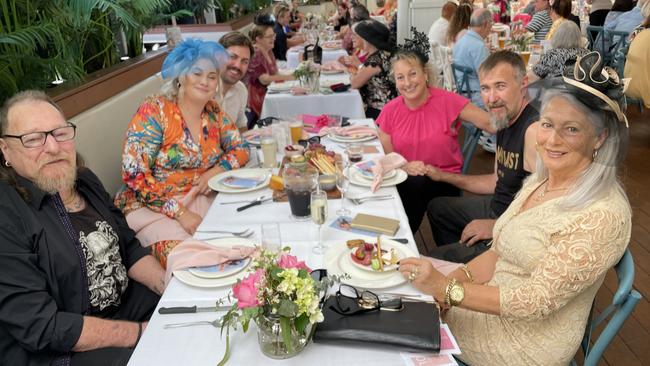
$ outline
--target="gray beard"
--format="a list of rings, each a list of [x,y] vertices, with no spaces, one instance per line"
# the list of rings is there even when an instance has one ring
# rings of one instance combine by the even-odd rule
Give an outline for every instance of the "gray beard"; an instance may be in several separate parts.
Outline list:
[[[491,126],[497,131],[503,130],[504,129],[508,127],[508,124],[509,120],[506,112],[501,116],[490,112],[489,114],[489,118]]]
[[[34,182],[38,188],[52,195],[56,194],[58,192],[64,191],[72,189],[75,185],[77,174],[76,168],[72,168],[61,172],[58,177],[52,178],[43,176],[42,174],[37,176],[35,182]]]

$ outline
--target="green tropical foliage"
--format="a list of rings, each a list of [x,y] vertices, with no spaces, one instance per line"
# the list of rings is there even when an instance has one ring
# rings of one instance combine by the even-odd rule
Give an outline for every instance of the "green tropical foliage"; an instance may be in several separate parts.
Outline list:
[[[88,73],[111,66],[119,62],[119,54],[115,40],[117,34],[123,30],[129,39],[140,39],[138,52],[142,49],[141,36],[142,31],[169,16],[161,12],[170,5],[170,0],[0,0],[0,103],[18,91],[31,88],[46,89],[53,80],[65,80],[71,82],[79,82]]]

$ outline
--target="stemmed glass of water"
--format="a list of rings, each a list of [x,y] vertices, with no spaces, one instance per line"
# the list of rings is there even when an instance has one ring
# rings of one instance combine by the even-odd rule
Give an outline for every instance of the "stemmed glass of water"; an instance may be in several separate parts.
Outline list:
[[[311,193],[311,199],[310,203],[311,211],[311,218],[314,223],[318,225],[318,245],[312,249],[315,254],[323,254],[325,249],[322,243],[321,236],[321,227],[325,222],[327,218],[328,211],[327,198],[327,193],[318,189]]]
[[[351,213],[351,211],[345,207],[345,197],[350,184],[349,180],[347,176],[347,169],[345,161],[341,160],[336,162],[336,185],[338,189],[341,193],[341,208],[335,212],[340,216],[349,216]]]

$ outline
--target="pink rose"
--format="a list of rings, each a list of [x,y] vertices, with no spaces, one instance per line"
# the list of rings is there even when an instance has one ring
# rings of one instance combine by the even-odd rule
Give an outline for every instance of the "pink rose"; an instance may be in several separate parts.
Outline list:
[[[309,272],[311,272],[311,268],[307,267],[304,261],[298,261],[297,257],[287,254],[282,254],[278,263],[278,264],[280,268],[287,269],[293,268],[300,269],[304,269]]]
[[[261,269],[259,269],[255,272],[250,274],[233,287],[233,294],[237,300],[238,309],[240,309],[259,306],[260,304],[258,297],[258,288],[263,278],[265,272]]]

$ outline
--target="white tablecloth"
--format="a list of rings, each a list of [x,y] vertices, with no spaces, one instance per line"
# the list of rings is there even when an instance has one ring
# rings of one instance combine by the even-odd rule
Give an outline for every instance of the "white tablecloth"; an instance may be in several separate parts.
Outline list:
[[[156,310],[129,362],[131,366],[162,365],[215,366],[224,354],[225,339],[220,337],[220,329],[207,325],[169,329],[163,329],[164,324],[190,321],[213,320],[219,317],[223,312],[188,314],[160,315]],[[297,222],[291,219],[288,203],[266,203],[238,213],[235,208],[240,205],[221,205],[220,202],[254,198],[272,193],[269,189],[240,194],[219,194],[198,230],[217,229],[236,230],[250,228],[257,230],[254,239],[260,239],[260,223],[279,222],[283,244],[292,246],[292,253],[305,260],[310,268],[323,268],[323,256],[314,254],[311,249],[316,243],[317,228],[311,221]],[[252,324],[246,335],[240,330],[231,333],[231,356],[228,365],[266,365],[273,364],[294,365],[403,365],[399,352],[386,350],[310,343],[297,357],[282,361],[273,360],[263,355],[259,349],[255,323]],[[205,289],[190,287],[173,278],[157,306],[185,306],[214,304],[215,300],[226,295],[230,288]],[[362,212],[400,219],[401,226],[395,237],[408,238],[410,248],[417,251],[399,195],[393,186],[379,189],[378,194],[393,194],[394,200],[368,202],[360,206],[347,205],[354,214]],[[329,218],[321,231],[325,246],[360,236],[328,228],[335,216],[335,212],[340,206],[340,200],[328,200]],[[421,294],[407,282],[382,291],[415,294]],[[351,186],[349,196],[353,197],[369,193],[368,188]],[[342,152],[342,147],[326,138],[322,142],[331,150]],[[353,124],[373,124],[371,120],[354,120]],[[379,142],[375,140],[367,143],[381,148]]]
[[[300,114],[309,114],[314,115],[329,114],[333,114],[355,119],[360,119],[365,118],[362,99],[357,89],[351,89],[346,92],[329,94],[315,94],[294,96],[287,92],[274,94],[270,93],[266,94],[263,105],[260,119],[271,116],[276,117],[290,117]],[[337,83],[349,83],[349,76],[346,74],[336,74],[332,75],[321,75],[321,86],[330,85]],[[298,83],[296,80],[289,83]]]
[[[343,56],[348,56],[348,54],[345,50],[341,49],[337,49],[333,50],[329,49],[323,49],[322,62],[323,64],[328,62],[337,60]],[[291,49],[287,51],[287,68],[294,69],[299,65],[299,53],[303,52],[303,48],[299,49]]]

